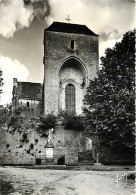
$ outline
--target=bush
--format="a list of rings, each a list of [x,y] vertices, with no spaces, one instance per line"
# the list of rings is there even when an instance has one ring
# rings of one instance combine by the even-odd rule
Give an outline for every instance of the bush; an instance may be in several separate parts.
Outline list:
[[[15,109],[13,114],[16,115],[21,115],[22,111],[26,110],[25,109],[25,107],[23,106],[21,107],[20,107],[16,109]]]
[[[84,131],[85,127],[84,126],[84,117],[78,116],[72,115],[74,116],[65,116],[63,124],[64,124],[64,128],[67,129],[71,129],[79,131]]]
[[[9,118],[10,118],[12,113],[12,109],[11,105],[7,105],[6,107],[0,106],[0,126],[1,126],[8,122]]]
[[[45,117],[46,116],[40,116],[41,125],[40,123],[39,126],[39,127],[43,129],[44,130],[45,129],[46,130],[52,128],[54,128],[57,123],[56,121],[56,117],[53,115],[50,114]]]
[[[21,129],[24,122],[24,119],[21,115],[21,114],[24,109],[24,107],[20,107],[20,108],[15,109],[13,114],[10,119],[8,123],[8,129],[11,125],[13,128],[13,132],[15,132],[17,130]]]
[[[19,115],[20,116],[16,115],[13,115],[10,119],[9,123],[8,124],[8,129],[11,125],[13,128],[13,132],[14,132],[19,129],[21,129],[23,122],[23,117]]]

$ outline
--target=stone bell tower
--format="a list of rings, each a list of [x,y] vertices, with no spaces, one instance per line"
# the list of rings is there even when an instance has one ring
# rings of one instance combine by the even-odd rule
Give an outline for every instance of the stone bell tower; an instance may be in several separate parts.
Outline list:
[[[98,35],[91,31],[87,26],[83,25],[64,23],[57,22],[53,22],[49,27],[45,29],[44,34],[44,114],[46,115],[51,113],[56,115],[62,111],[66,112],[69,114],[75,114],[79,115],[82,114],[83,100],[86,92],[86,88],[88,84],[90,79],[92,79],[96,76],[98,69],[99,50],[98,39]]]

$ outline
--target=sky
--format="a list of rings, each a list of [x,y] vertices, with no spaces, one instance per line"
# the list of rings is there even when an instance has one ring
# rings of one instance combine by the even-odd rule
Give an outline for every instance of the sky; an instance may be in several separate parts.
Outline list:
[[[104,56],[105,50],[107,48],[112,48],[115,44],[117,42],[121,41],[123,34],[129,30],[133,30],[135,25],[135,0],[0,0],[0,67],[3,73],[4,82],[3,89],[3,93],[1,97],[0,104],[6,104],[11,102],[12,94],[13,82],[13,78],[17,78],[18,81],[37,82],[43,83],[43,47],[43,41],[44,29],[48,27],[53,21],[64,22],[68,22],[65,20],[69,14],[72,22],[70,23],[78,24],[82,24],[87,26],[95,33],[99,35],[99,57]]]

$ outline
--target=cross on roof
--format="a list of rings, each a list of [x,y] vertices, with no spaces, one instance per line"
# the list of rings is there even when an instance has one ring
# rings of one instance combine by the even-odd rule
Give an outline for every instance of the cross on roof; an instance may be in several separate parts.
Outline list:
[[[68,21],[68,24],[70,20],[71,22],[70,16],[68,14],[68,18],[64,19]]]

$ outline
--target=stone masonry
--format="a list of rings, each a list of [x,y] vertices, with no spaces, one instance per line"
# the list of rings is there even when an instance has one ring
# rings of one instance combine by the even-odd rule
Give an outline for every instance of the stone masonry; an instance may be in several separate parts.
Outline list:
[[[17,132],[12,133],[7,127],[3,127],[1,130],[1,134],[0,145],[0,164],[3,165],[19,165],[23,164],[32,165],[36,164],[38,159],[40,160],[40,164],[59,164],[58,160],[64,156],[65,159],[64,164],[71,165],[77,165],[78,163],[78,153],[80,152],[84,152],[85,150],[85,142],[84,133],[81,131],[65,130],[63,126],[56,126],[52,138],[51,142],[53,143],[53,161],[52,159],[48,159],[46,155],[46,151],[47,137],[43,135],[46,135],[41,131],[37,132],[34,128],[29,129],[25,129],[21,132],[15,131]],[[47,136],[48,134],[48,129],[46,132]]]
[[[45,29],[44,36],[44,67],[45,71],[44,78],[44,113],[47,114],[52,113],[56,115],[61,111],[66,111],[65,100],[65,88],[67,84],[71,83],[75,86],[76,90],[76,96],[75,100],[76,108],[76,114],[81,114],[82,112],[83,103],[82,103],[86,90],[88,84],[90,79],[94,79],[96,77],[98,69],[98,61],[99,57],[98,46],[98,36],[91,31],[87,29],[88,34],[84,29],[88,28],[83,25],[78,25],[54,22],[51,26]],[[81,29],[78,30],[79,26]],[[67,28],[66,30],[62,28]]]

